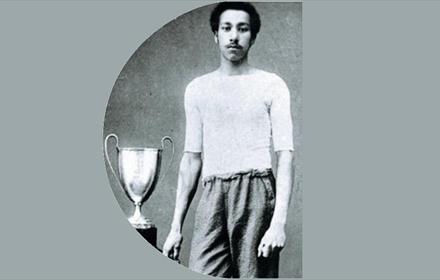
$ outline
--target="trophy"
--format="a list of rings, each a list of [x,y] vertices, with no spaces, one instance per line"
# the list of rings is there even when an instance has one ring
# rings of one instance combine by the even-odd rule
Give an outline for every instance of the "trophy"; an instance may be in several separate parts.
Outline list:
[[[134,214],[128,219],[132,226],[138,229],[146,229],[155,228],[154,224],[148,219],[143,216],[141,212],[141,206],[151,195],[158,181],[162,180],[170,167],[174,156],[174,144],[171,138],[168,136],[163,137],[161,141],[162,148],[158,149],[157,148],[119,147],[119,143],[117,135],[113,134],[109,134],[105,139],[105,156],[111,171],[129,199],[133,202],[135,207]],[[118,177],[109,159],[108,153],[107,142],[112,137],[116,139],[116,146],[118,161],[118,167],[119,175]],[[161,165],[161,155],[164,148],[164,143],[167,139],[172,145],[172,156],[163,174],[159,180]]]

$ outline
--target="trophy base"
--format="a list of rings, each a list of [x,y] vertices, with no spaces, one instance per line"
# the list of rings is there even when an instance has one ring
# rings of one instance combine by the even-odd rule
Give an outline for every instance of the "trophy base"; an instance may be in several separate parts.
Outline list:
[[[137,229],[144,229],[155,228],[155,225],[148,219],[136,217],[132,217],[128,219],[128,220],[133,227]]]
[[[135,202],[135,210],[133,214],[128,220],[133,227],[137,229],[145,229],[155,227],[155,225],[148,219],[143,216],[141,212],[141,203],[139,202]]]

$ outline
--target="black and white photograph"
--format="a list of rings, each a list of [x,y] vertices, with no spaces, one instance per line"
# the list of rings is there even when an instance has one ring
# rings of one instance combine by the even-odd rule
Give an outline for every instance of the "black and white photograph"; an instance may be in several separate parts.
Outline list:
[[[106,108],[103,141],[108,177],[113,192],[130,225],[144,237],[151,249],[160,251],[163,257],[201,274],[225,278],[271,278],[302,277],[302,172],[301,168],[302,116],[302,3],[248,2],[220,2],[198,8],[178,17],[161,28],[141,45],[129,59],[116,80]]]

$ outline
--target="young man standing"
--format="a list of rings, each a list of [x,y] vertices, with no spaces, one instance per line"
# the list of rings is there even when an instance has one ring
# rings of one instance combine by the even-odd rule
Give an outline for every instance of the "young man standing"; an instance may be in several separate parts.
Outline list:
[[[180,167],[177,190],[176,205],[170,232],[164,244],[163,254],[174,259],[178,258],[182,241],[181,231],[184,219],[197,187],[199,178],[202,172],[203,192],[197,209],[189,265],[191,270],[214,276],[249,278],[278,277],[279,252],[285,245],[285,226],[292,185],[293,141],[289,91],[284,81],[276,75],[250,66],[248,62],[248,53],[255,40],[260,28],[260,17],[252,4],[240,2],[225,2],[216,6],[211,15],[211,27],[220,52],[220,67],[215,71],[194,79],[186,88],[185,97],[186,131],[185,148]],[[277,157],[276,185],[271,164],[271,137]]]

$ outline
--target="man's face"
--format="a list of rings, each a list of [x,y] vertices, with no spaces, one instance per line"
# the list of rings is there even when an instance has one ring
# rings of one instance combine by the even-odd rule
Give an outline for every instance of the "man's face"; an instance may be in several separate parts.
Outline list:
[[[243,59],[247,54],[253,42],[251,39],[250,20],[250,16],[247,12],[239,10],[226,10],[221,14],[219,24],[219,29],[215,36],[215,41],[219,46],[222,56],[226,59],[233,62],[237,62]]]

